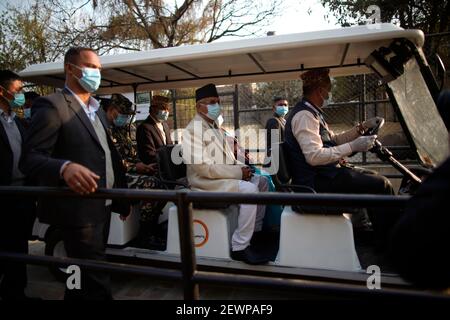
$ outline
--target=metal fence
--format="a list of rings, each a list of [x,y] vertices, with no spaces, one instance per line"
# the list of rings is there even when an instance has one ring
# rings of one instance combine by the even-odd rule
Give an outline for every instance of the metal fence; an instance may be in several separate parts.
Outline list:
[[[368,299],[383,299],[389,302],[393,299],[410,300],[437,300],[450,301],[448,295],[417,290],[413,288],[404,288],[393,285],[385,285],[381,290],[369,290],[364,283],[347,283],[335,279],[321,280],[300,276],[295,279],[285,279],[278,276],[272,277],[263,272],[259,273],[255,271],[253,275],[245,275],[234,273],[230,274],[208,271],[198,271],[197,267],[193,235],[192,203],[215,203],[219,197],[223,202],[232,204],[245,203],[259,204],[312,205],[343,207],[349,206],[358,207],[403,207],[410,197],[402,197],[367,195],[345,195],[335,194],[331,195],[278,193],[266,193],[252,194],[205,192],[111,189],[99,189],[96,193],[86,196],[81,196],[66,189],[38,187],[6,187],[0,186],[0,197],[31,197],[35,198],[44,197],[110,199],[119,199],[123,198],[150,201],[159,200],[174,201],[178,208],[178,216],[181,256],[181,271],[161,268],[66,258],[61,258],[0,252],[0,261],[11,261],[31,264],[59,266],[77,265],[83,270],[89,270],[149,276],[159,279],[183,280],[184,298],[188,300],[199,300],[199,284],[212,284],[248,286],[258,288],[264,288],[292,290],[298,293],[310,293],[332,295],[341,299],[345,298]]]

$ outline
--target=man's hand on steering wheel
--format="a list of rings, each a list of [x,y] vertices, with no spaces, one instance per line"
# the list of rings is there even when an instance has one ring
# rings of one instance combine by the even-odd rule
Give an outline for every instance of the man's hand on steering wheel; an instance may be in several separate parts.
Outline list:
[[[380,117],[375,117],[365,121],[358,126],[358,129],[360,133],[360,135],[373,135],[377,134],[379,129],[384,123],[384,118]]]

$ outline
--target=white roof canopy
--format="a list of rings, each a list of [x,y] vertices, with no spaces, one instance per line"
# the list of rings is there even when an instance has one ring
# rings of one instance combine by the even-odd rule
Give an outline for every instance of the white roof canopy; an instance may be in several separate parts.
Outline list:
[[[197,87],[207,83],[224,84],[298,79],[302,71],[320,67],[330,67],[332,76],[368,73],[372,71],[364,65],[364,61],[371,52],[383,46],[388,46],[395,38],[407,38],[420,48],[424,42],[424,33],[419,30],[406,30],[390,24],[350,27],[331,30],[231,41],[167,48],[101,57],[102,69],[102,82],[98,93],[120,93],[133,91],[133,85],[137,85],[137,91],[178,88]],[[20,73],[24,80],[38,84],[64,87],[64,70],[62,62],[31,65]]]

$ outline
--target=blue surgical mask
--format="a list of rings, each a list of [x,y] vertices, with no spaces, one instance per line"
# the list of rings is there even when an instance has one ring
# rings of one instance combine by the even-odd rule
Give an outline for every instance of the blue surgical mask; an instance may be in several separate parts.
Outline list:
[[[30,119],[31,117],[31,108],[27,108],[23,110],[24,112],[24,118],[26,119]]]
[[[206,115],[208,118],[214,121],[217,119],[222,112],[221,107],[218,103],[214,104],[207,104],[208,112]]]
[[[275,111],[278,116],[283,117],[287,114],[289,110],[288,106],[276,106],[276,111]]]
[[[167,121],[167,120],[169,116],[169,111],[163,110],[159,110],[156,116],[159,121],[163,122]]]
[[[115,126],[118,127],[123,127],[127,125],[129,120],[129,119],[128,115],[120,114],[113,120]]]
[[[9,95],[13,96],[12,100],[7,99],[5,95],[3,95],[3,97],[8,103],[12,110],[13,109],[17,109],[21,107],[25,104],[26,100],[25,99],[25,95],[22,93],[13,93],[8,90],[2,86],[1,85],[2,90],[6,91]]]
[[[81,67],[71,64],[73,66],[81,70],[82,72],[82,76],[81,78],[77,78],[79,83],[87,92],[91,93],[95,92],[99,88],[101,81],[101,74],[99,69],[93,68]]]
[[[25,104],[25,97],[23,93],[15,93],[13,99],[9,101],[9,104],[12,109],[17,109],[21,107]]]

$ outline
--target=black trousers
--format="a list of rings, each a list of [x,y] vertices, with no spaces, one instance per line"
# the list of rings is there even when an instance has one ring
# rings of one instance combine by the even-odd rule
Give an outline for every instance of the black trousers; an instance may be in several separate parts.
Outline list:
[[[390,195],[394,195],[395,193],[389,180],[385,177],[380,175],[375,171],[354,167],[341,167],[336,177],[332,179],[321,176],[316,176],[315,183],[315,190],[320,193],[341,193]],[[372,224],[375,233],[379,241],[380,248],[384,248],[387,243],[389,233],[401,216],[401,212],[388,208],[367,208],[368,214]]]
[[[14,253],[28,253],[28,241],[31,235],[31,230],[35,215],[35,204],[32,200],[26,199],[10,199],[0,198],[2,205],[1,211],[0,236],[0,251],[4,251]],[[24,295],[24,290],[27,285],[27,273],[26,264],[22,263],[2,262],[0,264],[0,297],[5,300],[23,299]]]
[[[106,246],[109,234],[111,211],[111,207],[105,207],[106,213],[105,219],[102,223],[89,225],[78,227],[62,227],[64,244],[68,257],[80,259],[85,259],[101,261],[106,260]],[[81,290],[75,289],[70,290],[66,287],[65,296],[65,300],[112,300],[112,295],[110,285],[110,277],[108,273],[102,272],[92,272],[81,268]]]

